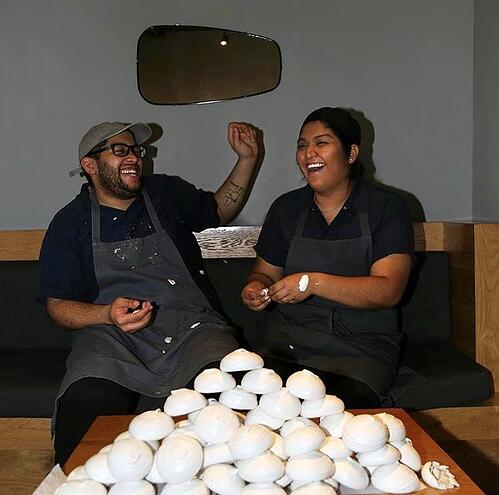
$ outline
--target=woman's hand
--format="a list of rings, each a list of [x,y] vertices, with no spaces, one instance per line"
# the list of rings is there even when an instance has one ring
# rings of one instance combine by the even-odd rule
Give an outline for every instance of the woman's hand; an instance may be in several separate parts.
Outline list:
[[[308,275],[304,273],[294,273],[283,278],[269,287],[269,291],[268,294],[271,300],[280,304],[294,304],[302,301],[311,295],[311,293],[308,281]],[[300,281],[301,283],[301,288],[306,290],[300,290]],[[305,280],[304,276],[307,277]]]
[[[251,281],[244,287],[241,293],[241,297],[244,304],[250,309],[254,311],[262,311],[271,302],[271,298],[267,294],[268,289],[262,282],[258,281]]]

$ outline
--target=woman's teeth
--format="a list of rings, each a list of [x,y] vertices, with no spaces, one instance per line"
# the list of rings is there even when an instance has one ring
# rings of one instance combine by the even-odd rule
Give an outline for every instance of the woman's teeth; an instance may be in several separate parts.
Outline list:
[[[307,165],[307,170],[312,171],[316,171],[324,167],[324,163],[312,163]]]

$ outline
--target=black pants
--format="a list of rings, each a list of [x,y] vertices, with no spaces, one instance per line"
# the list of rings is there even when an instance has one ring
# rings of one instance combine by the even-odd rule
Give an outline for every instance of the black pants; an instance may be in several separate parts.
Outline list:
[[[150,409],[162,408],[166,398],[151,398],[143,396],[120,385],[110,380],[89,377],[77,381],[70,385],[58,402],[54,444],[55,454],[55,463],[63,466],[94,420],[100,415],[126,415],[135,413],[140,400],[150,400]]]
[[[367,385],[362,382],[340,375],[307,367],[305,368],[320,377],[324,383],[328,394],[335,395],[343,401],[346,407],[351,409],[358,408],[376,408],[381,406],[382,398]],[[269,357],[264,357],[265,367],[272,369],[281,376],[284,385],[286,380],[292,373],[304,369],[303,365]]]
[[[97,416],[104,415],[120,415],[139,414],[145,411],[153,410],[158,408],[162,410],[165,402],[165,397],[148,397],[128,389],[111,380],[89,377],[77,381],[71,384],[57,402],[57,411],[54,443],[55,455],[54,462],[63,466]],[[218,367],[219,363],[212,363],[202,368],[198,373],[207,368]],[[194,377],[185,387],[193,388]]]

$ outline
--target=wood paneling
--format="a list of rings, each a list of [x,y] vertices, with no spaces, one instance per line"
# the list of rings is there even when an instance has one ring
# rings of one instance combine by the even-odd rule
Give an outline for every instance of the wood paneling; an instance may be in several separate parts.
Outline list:
[[[476,360],[490,370],[494,378],[495,390],[499,392],[499,223],[497,224],[475,224],[475,271],[476,275],[475,282],[476,319]]]
[[[0,418],[0,494],[19,495],[25,495],[32,494],[34,490],[40,483],[53,466],[53,450],[50,435],[50,418]]]
[[[16,230],[12,231],[0,231],[0,261],[34,260],[38,260],[42,241],[45,234],[45,230]]]
[[[216,229],[206,229],[205,231],[195,234],[197,240],[200,247],[203,258],[233,258],[256,257],[253,247],[256,243],[261,229],[261,227],[241,226],[239,227],[220,227]]]
[[[499,494],[499,478],[497,474],[499,470],[499,408],[496,397],[489,402],[495,402],[495,405],[471,407],[445,408],[414,412],[409,413],[432,437],[479,485],[484,492],[490,494]]]

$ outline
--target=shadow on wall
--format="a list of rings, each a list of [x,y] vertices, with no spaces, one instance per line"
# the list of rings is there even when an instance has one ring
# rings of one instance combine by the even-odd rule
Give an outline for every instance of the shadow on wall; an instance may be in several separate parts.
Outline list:
[[[360,161],[364,168],[363,177],[367,180],[386,189],[399,194],[406,203],[410,211],[413,222],[422,222],[426,221],[424,211],[421,203],[412,193],[381,182],[376,179],[376,167],[373,160],[373,145],[375,138],[374,128],[372,122],[366,118],[363,112],[349,108],[346,108],[358,122],[361,128],[362,141],[360,153]],[[152,131],[152,135],[148,143],[148,153],[144,160],[144,175],[149,176],[154,173],[154,160],[157,156],[158,148],[152,144],[159,140],[164,134],[163,130],[157,123],[148,123]],[[263,149],[262,131],[258,129],[258,138]],[[260,167],[263,160],[264,151],[260,159]]]
[[[412,193],[383,183],[376,179],[376,167],[373,160],[373,146],[375,139],[374,127],[371,121],[367,119],[363,112],[349,108],[346,108],[359,123],[361,129],[362,143],[360,149],[360,160],[364,169],[363,176],[366,180],[386,189],[394,192],[401,196],[409,208],[413,222],[424,222],[426,219],[423,207],[419,200]]]
[[[154,160],[157,156],[158,148],[152,144],[159,141],[163,135],[163,130],[158,124],[154,123],[146,123],[151,128],[152,132],[151,138],[147,142],[147,154],[143,161],[143,172],[145,176],[151,176],[154,172]]]

